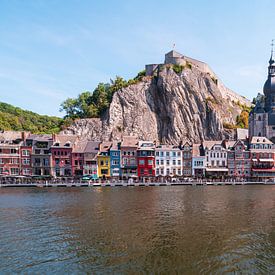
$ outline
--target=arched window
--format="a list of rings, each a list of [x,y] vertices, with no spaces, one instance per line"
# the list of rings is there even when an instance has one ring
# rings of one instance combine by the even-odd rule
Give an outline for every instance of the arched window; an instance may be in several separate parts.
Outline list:
[[[261,136],[261,132],[259,132],[258,136]]]
[[[260,117],[259,115],[258,120],[261,121],[261,116]]]

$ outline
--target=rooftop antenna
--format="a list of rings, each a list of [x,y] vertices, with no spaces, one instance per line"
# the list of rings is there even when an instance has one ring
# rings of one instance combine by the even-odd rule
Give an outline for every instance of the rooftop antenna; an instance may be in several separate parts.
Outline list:
[[[175,43],[173,43],[173,51],[175,48],[176,45]],[[272,40],[273,41],[273,40]],[[272,42],[273,43],[273,42]]]

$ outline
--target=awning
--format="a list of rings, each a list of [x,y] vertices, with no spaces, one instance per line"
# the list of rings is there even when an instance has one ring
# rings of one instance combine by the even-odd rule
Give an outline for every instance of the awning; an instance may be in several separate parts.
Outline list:
[[[252,159],[252,161],[257,162],[257,159]]]
[[[228,170],[228,168],[206,168],[206,171],[209,172],[227,172]]]
[[[270,158],[271,159],[259,159],[260,162],[274,162],[274,160]]]

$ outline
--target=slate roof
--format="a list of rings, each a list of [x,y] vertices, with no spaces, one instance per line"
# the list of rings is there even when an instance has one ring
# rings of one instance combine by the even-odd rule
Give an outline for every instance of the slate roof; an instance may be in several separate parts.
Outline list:
[[[137,147],[138,145],[138,140],[136,136],[124,136],[122,140],[121,147]]]
[[[253,144],[273,144],[270,140],[265,137],[259,137],[256,136],[252,137],[252,138],[250,143]]]

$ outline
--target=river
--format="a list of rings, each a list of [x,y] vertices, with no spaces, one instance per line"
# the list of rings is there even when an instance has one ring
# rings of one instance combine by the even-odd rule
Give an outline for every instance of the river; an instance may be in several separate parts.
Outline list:
[[[57,274],[69,273],[86,274],[208,274],[235,273],[275,273],[275,186],[261,186],[209,186],[127,187],[56,188],[0,188],[0,273]]]

